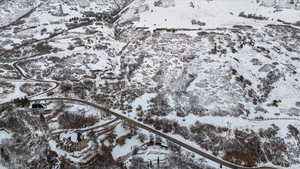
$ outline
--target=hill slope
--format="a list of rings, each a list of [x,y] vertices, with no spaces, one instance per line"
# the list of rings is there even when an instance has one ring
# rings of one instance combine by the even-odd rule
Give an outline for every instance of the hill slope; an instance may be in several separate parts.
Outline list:
[[[289,7],[284,3],[277,5],[267,1],[257,2],[253,0],[242,0],[244,1],[236,0],[188,0],[184,1],[180,0],[151,0],[147,1],[139,0],[135,0],[130,6],[126,12],[121,16],[120,22],[133,21],[137,27],[148,27],[152,29],[159,28],[210,28],[223,27],[241,24],[255,25],[259,26],[271,23],[276,23],[278,19],[293,23],[300,20],[299,12],[293,8],[284,8],[284,10],[278,10],[282,7]],[[261,17],[261,20],[248,19],[240,16],[244,14],[246,16],[253,15],[253,18],[257,17],[257,18]],[[294,4],[295,8],[298,5]]]
[[[110,156],[115,160],[122,159],[130,163],[130,158],[139,157],[132,152],[132,146],[147,145],[137,140],[136,127],[126,121],[138,121],[208,154],[239,165],[255,167],[262,166],[296,169],[300,168],[300,82],[300,20],[299,1],[275,0],[103,0],[89,0],[9,1],[5,0],[0,2],[1,25],[7,25],[0,28],[0,102],[4,103],[21,96],[27,96],[33,98],[48,97],[81,99],[101,106],[128,118],[114,129],[116,134],[103,135],[87,139],[91,146],[116,145],[109,148],[112,152]],[[58,149],[63,143],[45,135],[44,146],[55,154],[57,165],[71,162],[75,165],[86,162],[84,156],[103,152],[86,149],[74,157],[74,153]],[[58,124],[59,109],[47,117],[52,120],[45,122],[51,131],[61,131],[62,124]],[[18,111],[12,114],[8,108],[0,119],[0,124],[10,127],[6,130],[14,129],[9,119],[20,118]],[[87,107],[73,102],[69,99],[69,104],[74,106],[70,112],[79,113]],[[219,168],[219,163],[203,160],[196,156],[195,161]],[[140,137],[153,143],[151,133],[137,129],[138,133],[148,135]],[[183,149],[169,145],[169,149],[173,148],[181,154],[191,154]],[[15,153],[16,159],[33,159],[30,155],[23,157]],[[34,127],[30,127],[26,134],[34,136]],[[23,113],[31,121],[31,115],[38,119],[37,114]],[[137,161],[148,161],[146,155]],[[88,136],[89,128],[83,128],[84,133]],[[154,152],[165,157],[167,152]],[[91,110],[90,114],[99,117],[98,113]],[[27,144],[26,149],[31,150],[33,145]],[[31,109],[18,108],[30,113]],[[65,132],[74,132],[70,128]],[[12,105],[12,110],[19,110]],[[133,134],[124,135],[128,131]],[[114,142],[116,136],[121,137]],[[72,124],[78,122],[70,120]]]

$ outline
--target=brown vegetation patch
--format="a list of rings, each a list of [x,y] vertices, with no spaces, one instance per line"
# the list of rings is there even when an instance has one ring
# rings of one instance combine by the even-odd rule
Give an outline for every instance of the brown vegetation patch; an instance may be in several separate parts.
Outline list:
[[[94,116],[86,116],[84,113],[78,114],[67,112],[63,113],[58,119],[59,123],[61,127],[62,128],[67,129],[84,128],[88,126],[90,126],[96,123],[97,122],[97,118]]]

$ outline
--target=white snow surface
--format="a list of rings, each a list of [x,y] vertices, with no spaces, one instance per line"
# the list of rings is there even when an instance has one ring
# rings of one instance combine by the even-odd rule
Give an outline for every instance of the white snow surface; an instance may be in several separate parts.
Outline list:
[[[166,0],[160,1],[162,4],[158,6],[154,5],[157,0],[136,0],[131,5],[126,13],[122,15],[120,22],[128,21],[133,21],[136,27],[146,27],[152,30],[158,28],[192,28],[190,29],[205,28],[228,27],[235,25],[244,25],[242,24],[261,26],[267,23],[272,23],[277,22],[278,19],[290,22],[295,22],[300,20],[300,11],[293,9],[283,9],[280,11],[276,12],[275,8],[271,7],[266,7],[261,4],[253,0],[214,0],[210,1],[206,0]],[[269,19],[265,21],[262,21],[239,17],[240,12],[248,14],[254,14],[258,16],[262,16]],[[206,23],[206,26],[192,25],[192,20],[200,21]]]
[[[0,145],[2,141],[6,139],[9,139],[13,136],[11,134],[4,130],[0,130]]]

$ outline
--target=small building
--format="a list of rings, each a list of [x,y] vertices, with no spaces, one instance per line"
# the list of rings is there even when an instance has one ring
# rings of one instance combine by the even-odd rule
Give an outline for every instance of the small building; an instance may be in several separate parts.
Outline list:
[[[32,104],[32,108],[35,109],[43,109],[44,107],[44,105],[36,103],[37,104]]]

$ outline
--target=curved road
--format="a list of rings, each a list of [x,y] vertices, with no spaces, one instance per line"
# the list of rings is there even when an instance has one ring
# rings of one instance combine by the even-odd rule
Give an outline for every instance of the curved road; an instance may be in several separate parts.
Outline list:
[[[224,166],[235,169],[276,169],[278,168],[268,167],[246,167],[242,166],[226,161],[223,160],[217,157],[206,152],[200,150],[182,141],[172,137],[162,132],[152,128],[152,127],[139,122],[135,120],[129,118],[121,114],[112,111],[106,108],[96,104],[83,100],[76,99],[70,98],[43,98],[39,99],[32,99],[32,101],[68,101],[80,103],[87,105],[106,112],[111,114],[117,117],[118,118],[129,121],[137,126],[166,139],[174,143],[187,149],[188,150],[215,162]],[[33,79],[30,77],[28,77],[18,65],[20,62],[30,58],[38,56],[42,56],[44,54],[38,54],[40,55],[36,55],[19,59],[18,60],[14,60],[13,66],[20,74],[23,78],[37,82],[44,83],[53,83],[56,85],[55,86],[41,93],[39,93],[35,95],[30,96],[30,98],[36,97],[41,95],[46,94],[59,87],[59,82],[55,81],[45,80]]]
[[[200,150],[199,149],[192,146],[179,140],[157,130],[149,126],[129,118],[121,114],[112,111],[106,108],[96,104],[83,100],[76,99],[70,98],[44,98],[40,99],[35,99],[31,101],[68,101],[81,103],[109,113],[121,119],[129,121],[137,126],[166,139],[183,147],[190,151],[195,153],[206,158],[224,166],[235,169],[275,169],[277,168],[269,167],[246,167],[242,166],[226,161],[223,160],[215,156]],[[55,83],[55,86],[46,91],[37,94],[29,97],[31,98],[45,94],[46,94],[60,86],[58,85],[60,84],[56,81],[45,80],[33,79],[24,74],[23,70],[18,66],[18,63],[24,60],[29,59],[27,58],[23,58],[18,60],[13,63],[14,68],[20,73],[22,77],[28,80],[30,80],[43,83]]]
[[[97,129],[102,128],[111,124],[119,120],[120,119],[116,118],[112,120],[100,125],[89,128],[80,129],[76,129],[73,131],[78,132],[83,132],[91,130],[93,130]],[[68,130],[70,129],[62,129],[64,130],[55,131],[57,132],[52,132],[52,135],[58,135],[62,133],[67,131]]]
[[[195,153],[222,165],[230,168],[237,169],[276,169],[278,168],[268,167],[246,167],[242,166],[226,161],[223,160],[205,152],[198,149],[190,145],[172,137],[166,134],[154,129],[151,127],[139,122],[129,118],[124,115],[114,112],[106,108],[96,104],[83,100],[76,99],[70,98],[44,98],[40,99],[36,99],[31,101],[69,101],[81,103],[109,113],[121,119],[129,121],[137,126],[166,139],[183,147],[190,151],[191,151]]]
[[[60,84],[56,81],[47,80],[33,79],[32,78],[27,76],[28,75],[25,75],[21,68],[18,65],[18,63],[26,59],[27,58],[22,58],[24,59],[21,59],[13,63],[13,67],[19,72],[22,77],[28,80],[31,80],[36,82],[45,83],[50,83],[55,84],[55,86],[47,90],[42,92],[35,95],[32,95],[28,97],[31,98],[43,95],[44,94],[46,94],[54,90],[59,87]],[[37,55],[40,56],[42,55]]]
[[[106,108],[96,104],[83,100],[76,99],[70,98],[43,98],[39,99],[34,99],[31,101],[68,101],[81,103],[109,113],[121,119],[129,121],[137,126],[166,139],[176,144],[185,148],[190,151],[195,153],[206,158],[224,166],[235,169],[275,169],[277,168],[269,167],[246,167],[242,166],[226,161],[223,160],[215,156],[201,150],[170,136],[149,126],[129,118],[121,114],[112,111]],[[18,60],[13,63],[14,68],[26,79],[38,82],[45,83],[55,83],[55,86],[44,92],[31,96],[29,97],[31,98],[45,94],[46,94],[55,89],[59,86],[59,83],[56,81],[33,79],[24,74],[23,70],[18,66],[18,63],[24,60],[29,59],[27,58],[23,58]]]

